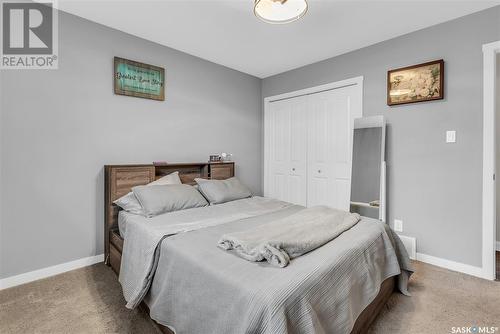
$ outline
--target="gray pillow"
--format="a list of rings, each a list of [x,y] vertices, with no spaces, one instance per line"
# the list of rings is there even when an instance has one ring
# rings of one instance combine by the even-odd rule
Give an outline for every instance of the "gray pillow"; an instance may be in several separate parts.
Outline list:
[[[199,190],[211,204],[218,204],[240,199],[251,197],[252,195],[251,191],[235,177],[224,180],[209,180],[197,178],[195,180],[199,186]]]
[[[203,197],[193,186],[182,184],[174,184],[170,185],[135,186],[132,191],[141,205],[147,217],[152,217],[163,213],[198,207],[207,206],[208,202]]]

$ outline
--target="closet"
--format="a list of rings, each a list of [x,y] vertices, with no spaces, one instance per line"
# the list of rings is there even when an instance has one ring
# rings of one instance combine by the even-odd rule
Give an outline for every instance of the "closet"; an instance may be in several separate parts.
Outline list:
[[[267,99],[265,110],[265,162],[264,195],[270,197],[305,206],[325,205],[349,211],[353,128],[354,119],[362,116],[362,88],[360,83],[308,94],[298,94],[294,97]]]

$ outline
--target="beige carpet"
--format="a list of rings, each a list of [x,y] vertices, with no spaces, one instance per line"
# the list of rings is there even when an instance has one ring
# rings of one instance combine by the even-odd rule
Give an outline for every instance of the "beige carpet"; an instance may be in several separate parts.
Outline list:
[[[130,311],[125,308],[119,285],[113,272],[101,263],[87,268],[77,270],[22,286],[0,291],[0,333],[156,333],[160,333],[147,316],[140,311]],[[421,263],[416,263],[417,273],[412,277],[410,289],[414,297],[406,297],[395,293],[372,327],[371,333],[389,334],[394,333],[451,333],[451,326],[500,326],[500,282],[492,282],[449,271]]]

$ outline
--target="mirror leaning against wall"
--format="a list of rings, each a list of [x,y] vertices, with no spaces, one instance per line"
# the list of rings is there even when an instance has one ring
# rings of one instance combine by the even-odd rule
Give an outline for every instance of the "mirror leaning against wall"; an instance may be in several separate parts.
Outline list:
[[[351,186],[350,211],[358,213],[363,216],[378,219],[385,221],[386,207],[386,195],[385,140],[386,126],[384,116],[360,117],[354,120],[352,167]]]

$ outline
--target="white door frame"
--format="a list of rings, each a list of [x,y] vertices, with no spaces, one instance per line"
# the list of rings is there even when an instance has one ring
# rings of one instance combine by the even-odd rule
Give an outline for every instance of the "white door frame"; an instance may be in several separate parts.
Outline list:
[[[317,93],[350,86],[357,86],[357,93],[360,100],[362,111],[363,109],[363,76],[360,76],[348,79],[317,86],[299,90],[268,97],[264,97],[264,180],[263,189],[264,197],[269,194],[268,184],[269,186],[269,166],[270,156],[269,158],[270,150],[269,146],[270,140],[269,136],[270,134],[269,128],[270,120],[269,122],[270,112],[270,103],[280,100]]]
[[[491,280],[495,280],[496,216],[496,208],[495,165],[496,154],[495,149],[495,121],[496,63],[496,57],[500,52],[500,41],[495,42],[483,45],[483,178],[482,201],[482,277]]]

